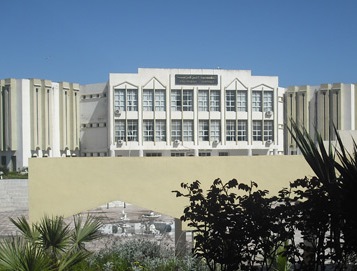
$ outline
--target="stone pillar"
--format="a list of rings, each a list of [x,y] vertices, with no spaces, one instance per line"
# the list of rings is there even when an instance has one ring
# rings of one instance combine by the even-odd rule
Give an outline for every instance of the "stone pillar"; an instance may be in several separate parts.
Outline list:
[[[186,232],[182,231],[182,223],[180,219],[176,219],[175,217],[175,252],[176,256],[184,255],[186,252]]]

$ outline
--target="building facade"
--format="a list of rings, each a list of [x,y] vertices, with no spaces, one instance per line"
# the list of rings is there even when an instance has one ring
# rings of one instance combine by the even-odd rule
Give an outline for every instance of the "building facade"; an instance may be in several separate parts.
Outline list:
[[[283,89],[278,87],[278,76],[253,76],[250,71],[241,70],[199,69],[140,69],[134,74],[124,74],[114,73],[110,74],[107,90],[108,116],[107,128],[108,140],[108,156],[205,156],[262,155],[283,154]],[[84,156],[97,156],[98,154],[88,153]]]
[[[279,87],[278,76],[257,76],[246,70],[196,69],[154,69],[144,68],[135,73],[110,73],[108,81],[103,83],[82,85],[64,82],[57,83],[49,80],[31,79],[8,79],[0,80],[0,149],[1,165],[13,170],[28,166],[28,157],[117,156],[133,157],[150,156],[226,156],[296,154],[299,152],[288,130],[292,120],[305,127],[313,138],[320,133],[325,141],[334,140],[334,126],[340,131],[353,131],[357,126],[357,84],[322,84],[318,86],[293,86],[286,88]],[[346,139],[352,133],[346,132]]]
[[[108,83],[96,84],[82,85],[80,91],[81,95],[80,104],[80,117],[81,121],[80,130],[80,156],[108,156],[109,149],[108,140],[108,105]]]
[[[0,81],[0,88],[1,92],[0,99],[0,149],[1,165],[5,166],[14,171],[28,166],[28,157],[51,157],[72,156],[79,155],[79,124],[80,120],[79,109],[79,84],[63,82],[59,83],[53,82],[49,80],[31,79],[5,79]]]
[[[357,102],[356,98],[356,84],[349,84],[335,83],[333,84],[322,84],[318,86],[293,86],[286,89],[284,96],[284,106],[285,118],[284,122],[286,123],[284,134],[284,144],[285,154],[296,154],[298,151],[295,143],[288,129],[291,127],[291,119],[299,125],[303,126],[314,139],[317,131],[322,136],[323,141],[335,140],[334,126],[340,131],[348,131],[355,130],[357,122],[356,111]]]

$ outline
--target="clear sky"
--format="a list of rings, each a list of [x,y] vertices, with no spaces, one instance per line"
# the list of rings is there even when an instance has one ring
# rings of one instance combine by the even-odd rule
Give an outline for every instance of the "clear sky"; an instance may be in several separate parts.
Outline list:
[[[357,83],[357,0],[178,0],[25,0],[0,0],[0,78],[38,78],[59,81],[77,82],[81,84],[106,82],[110,73],[136,73],[138,68],[200,68],[245,69],[252,70],[253,75],[279,76],[280,86],[331,83],[336,82]]]

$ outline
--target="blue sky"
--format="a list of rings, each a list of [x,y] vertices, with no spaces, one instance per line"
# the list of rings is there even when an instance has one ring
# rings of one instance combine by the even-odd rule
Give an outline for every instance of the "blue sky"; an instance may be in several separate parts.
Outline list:
[[[338,82],[353,83],[357,82],[357,0],[351,0],[210,0],[183,0],[177,1],[163,0],[13,0],[0,0],[0,51],[0,78],[39,78],[61,81],[77,82],[82,84],[106,82],[110,72],[134,73],[139,68],[199,68],[248,69],[255,75],[278,75],[281,86],[329,83]]]

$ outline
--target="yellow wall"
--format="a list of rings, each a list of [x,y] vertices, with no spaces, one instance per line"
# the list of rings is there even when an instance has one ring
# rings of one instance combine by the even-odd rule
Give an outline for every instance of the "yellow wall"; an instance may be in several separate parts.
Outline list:
[[[183,208],[187,204],[187,200],[183,198],[176,198],[172,190],[179,190],[181,182],[192,182],[198,179],[206,188],[218,177],[225,181],[235,178],[246,183],[252,180],[258,183],[260,189],[268,189],[272,194],[276,194],[282,187],[287,187],[290,181],[307,176],[313,176],[312,172],[301,156],[242,156],[238,157],[139,157],[129,158],[125,157],[55,158],[31,158],[29,164],[30,171],[29,182],[29,213],[31,221],[37,221],[45,215],[62,215],[67,217],[80,212],[92,209],[111,201],[120,200],[178,218],[182,215]]]

